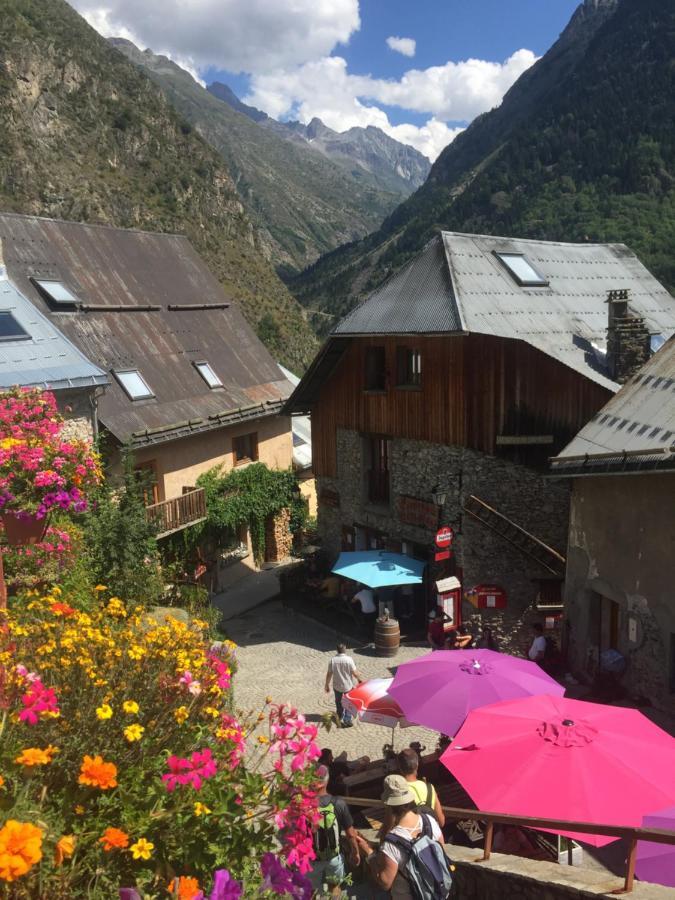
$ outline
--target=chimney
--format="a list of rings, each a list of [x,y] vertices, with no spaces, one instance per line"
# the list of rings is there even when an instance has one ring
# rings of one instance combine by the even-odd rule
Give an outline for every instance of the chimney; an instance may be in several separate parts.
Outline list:
[[[610,376],[613,380],[623,384],[645,364],[650,356],[650,335],[643,318],[631,312],[629,306],[629,290],[609,290],[607,299],[608,309],[607,351],[607,364]]]

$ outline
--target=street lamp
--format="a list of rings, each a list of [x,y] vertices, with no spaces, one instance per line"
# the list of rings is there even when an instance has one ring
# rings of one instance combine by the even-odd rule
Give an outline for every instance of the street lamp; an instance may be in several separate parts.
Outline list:
[[[446,499],[447,491],[443,490],[438,484],[432,489],[431,494],[432,500],[435,505],[441,509],[444,507]]]

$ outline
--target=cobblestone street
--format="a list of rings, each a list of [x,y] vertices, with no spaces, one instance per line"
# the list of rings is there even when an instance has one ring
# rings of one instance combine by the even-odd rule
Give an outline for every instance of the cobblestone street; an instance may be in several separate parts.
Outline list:
[[[326,713],[334,711],[333,693],[324,693],[324,683],[328,661],[334,653],[338,637],[333,630],[294,613],[274,600],[227,622],[224,627],[227,636],[238,644],[239,675],[235,680],[235,702],[238,708],[256,710],[263,706],[266,696],[272,696],[277,702],[288,701],[312,721],[316,721]],[[336,755],[345,750],[350,759],[365,755],[375,758],[382,756],[382,746],[391,740],[391,729],[357,721],[351,729],[332,729],[330,733],[321,732],[319,742],[321,747],[330,747]],[[377,657],[372,647],[354,647],[348,643],[348,651],[353,657],[358,670],[366,677],[390,677],[396,665],[427,652],[426,646],[403,646],[396,657],[389,659]],[[396,729],[394,739],[396,749],[407,746],[411,741],[418,741],[429,749],[434,747],[438,736],[435,732],[419,727]]]

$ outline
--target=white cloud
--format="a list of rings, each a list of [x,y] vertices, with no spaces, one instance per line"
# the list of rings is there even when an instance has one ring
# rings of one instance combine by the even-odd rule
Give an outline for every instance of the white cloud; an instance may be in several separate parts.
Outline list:
[[[235,72],[260,73],[300,65],[330,53],[337,44],[346,42],[360,26],[359,0],[70,0],[71,4],[104,36],[123,36],[158,53],[165,53],[175,59],[189,60],[196,69],[213,66]]]
[[[387,44],[390,49],[407,57],[414,57],[416,50],[416,42],[414,39],[391,36],[386,39]]]
[[[275,118],[290,116],[306,123],[316,116],[334,130],[342,131],[355,126],[375,125],[392,136],[414,146],[433,160],[462,129],[446,124],[465,122],[498,104],[508,88],[537,58],[530,50],[519,50],[502,64],[474,59],[421,70],[410,70],[398,81],[348,74],[346,60],[336,56],[322,58],[295,68],[253,76],[246,102],[262,109]],[[392,125],[386,112],[377,106],[377,102],[431,115],[429,120],[421,127],[410,124]]]

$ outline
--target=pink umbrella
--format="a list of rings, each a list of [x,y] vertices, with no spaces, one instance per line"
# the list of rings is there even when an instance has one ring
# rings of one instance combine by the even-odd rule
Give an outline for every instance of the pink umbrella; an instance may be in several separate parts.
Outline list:
[[[640,880],[668,886],[675,887],[675,845],[662,844],[644,841],[638,841],[636,873]],[[643,817],[642,827],[666,830],[675,832],[675,805]]]
[[[397,702],[388,693],[393,679],[374,678],[361,683],[343,696],[342,701],[344,708],[364,722],[381,725],[392,728],[397,726],[406,727],[410,725]]]
[[[535,662],[488,650],[469,650],[435,651],[403,664],[397,670],[390,692],[400,705],[408,720],[448,735],[454,735],[461,726],[469,712],[473,709],[500,701],[540,694],[564,695],[564,688],[548,675]]]
[[[608,706],[546,695],[504,702],[472,711],[441,760],[473,798],[479,809],[523,816],[625,826],[640,826],[644,813],[675,803],[675,740],[636,710]],[[601,847],[617,838],[560,831],[564,835]]]

